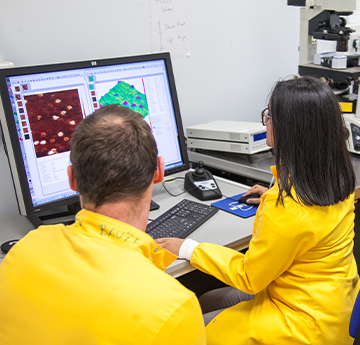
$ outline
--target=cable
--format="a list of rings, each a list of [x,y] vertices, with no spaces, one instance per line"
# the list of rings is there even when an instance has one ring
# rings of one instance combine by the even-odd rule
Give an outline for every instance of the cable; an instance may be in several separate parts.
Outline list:
[[[275,177],[273,176],[269,185],[269,189],[272,187],[275,181]]]
[[[169,194],[174,197],[180,196],[181,195],[187,192],[185,189],[183,192],[176,194],[171,193],[165,186],[165,183],[177,181],[175,180],[185,180],[185,178],[181,177],[177,177],[175,178],[171,178],[173,179],[166,180],[162,182],[163,187],[167,192]]]

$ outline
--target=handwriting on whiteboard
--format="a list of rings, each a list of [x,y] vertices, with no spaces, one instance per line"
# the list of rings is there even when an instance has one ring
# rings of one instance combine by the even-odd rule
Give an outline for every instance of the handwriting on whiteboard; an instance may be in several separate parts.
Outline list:
[[[188,47],[188,35],[186,9],[183,0],[149,0],[150,2],[151,35],[152,43],[152,52],[158,51],[162,52],[169,51],[174,56],[188,56],[190,55]]]

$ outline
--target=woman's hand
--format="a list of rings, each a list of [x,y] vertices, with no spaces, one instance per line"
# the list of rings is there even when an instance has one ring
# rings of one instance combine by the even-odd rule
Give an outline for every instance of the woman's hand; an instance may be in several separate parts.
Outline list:
[[[258,185],[253,185],[243,196],[245,197],[253,193],[258,193],[260,196],[265,193],[268,189],[266,187]],[[260,198],[251,198],[251,199],[246,200],[247,204],[260,204]]]
[[[185,240],[186,239],[172,238],[160,238],[155,240],[160,246],[178,256],[179,256],[179,250],[182,244]]]

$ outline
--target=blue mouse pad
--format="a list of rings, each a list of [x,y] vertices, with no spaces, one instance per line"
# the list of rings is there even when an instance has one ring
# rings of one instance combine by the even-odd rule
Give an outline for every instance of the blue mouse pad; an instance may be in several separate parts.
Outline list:
[[[254,205],[240,204],[235,200],[238,200],[244,193],[243,193],[212,203],[211,205],[218,208],[244,218],[247,218],[251,216],[255,215],[258,207],[258,205]]]

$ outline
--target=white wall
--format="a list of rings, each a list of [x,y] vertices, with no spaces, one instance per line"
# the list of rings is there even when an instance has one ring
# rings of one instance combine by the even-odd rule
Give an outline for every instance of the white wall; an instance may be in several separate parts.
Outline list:
[[[185,127],[202,122],[219,118],[257,121],[269,90],[276,80],[289,74],[297,72],[299,31],[299,8],[289,7],[286,0],[278,1],[259,0],[255,1],[233,0],[171,0],[175,5],[186,9],[186,13],[189,57],[179,56],[173,58],[175,78]],[[150,15],[150,6],[157,1],[151,0],[133,1],[117,0],[68,0],[58,1],[32,0],[20,0],[16,1],[2,0],[0,11],[0,60],[12,61],[16,66],[110,57],[148,53],[152,52],[152,43]]]
[[[164,21],[160,10],[172,7],[186,24],[186,46],[170,47],[184,127],[212,120],[223,119],[249,121],[260,121],[260,112],[266,105],[266,99],[271,88],[278,79],[297,72],[299,32],[299,8],[287,6],[287,1],[201,0],[68,0],[56,1],[34,0],[2,0],[0,8],[0,60],[12,61],[16,66],[113,57],[155,52],[159,51],[155,24],[159,18]],[[11,185],[6,161],[0,147],[0,215],[16,206]]]

